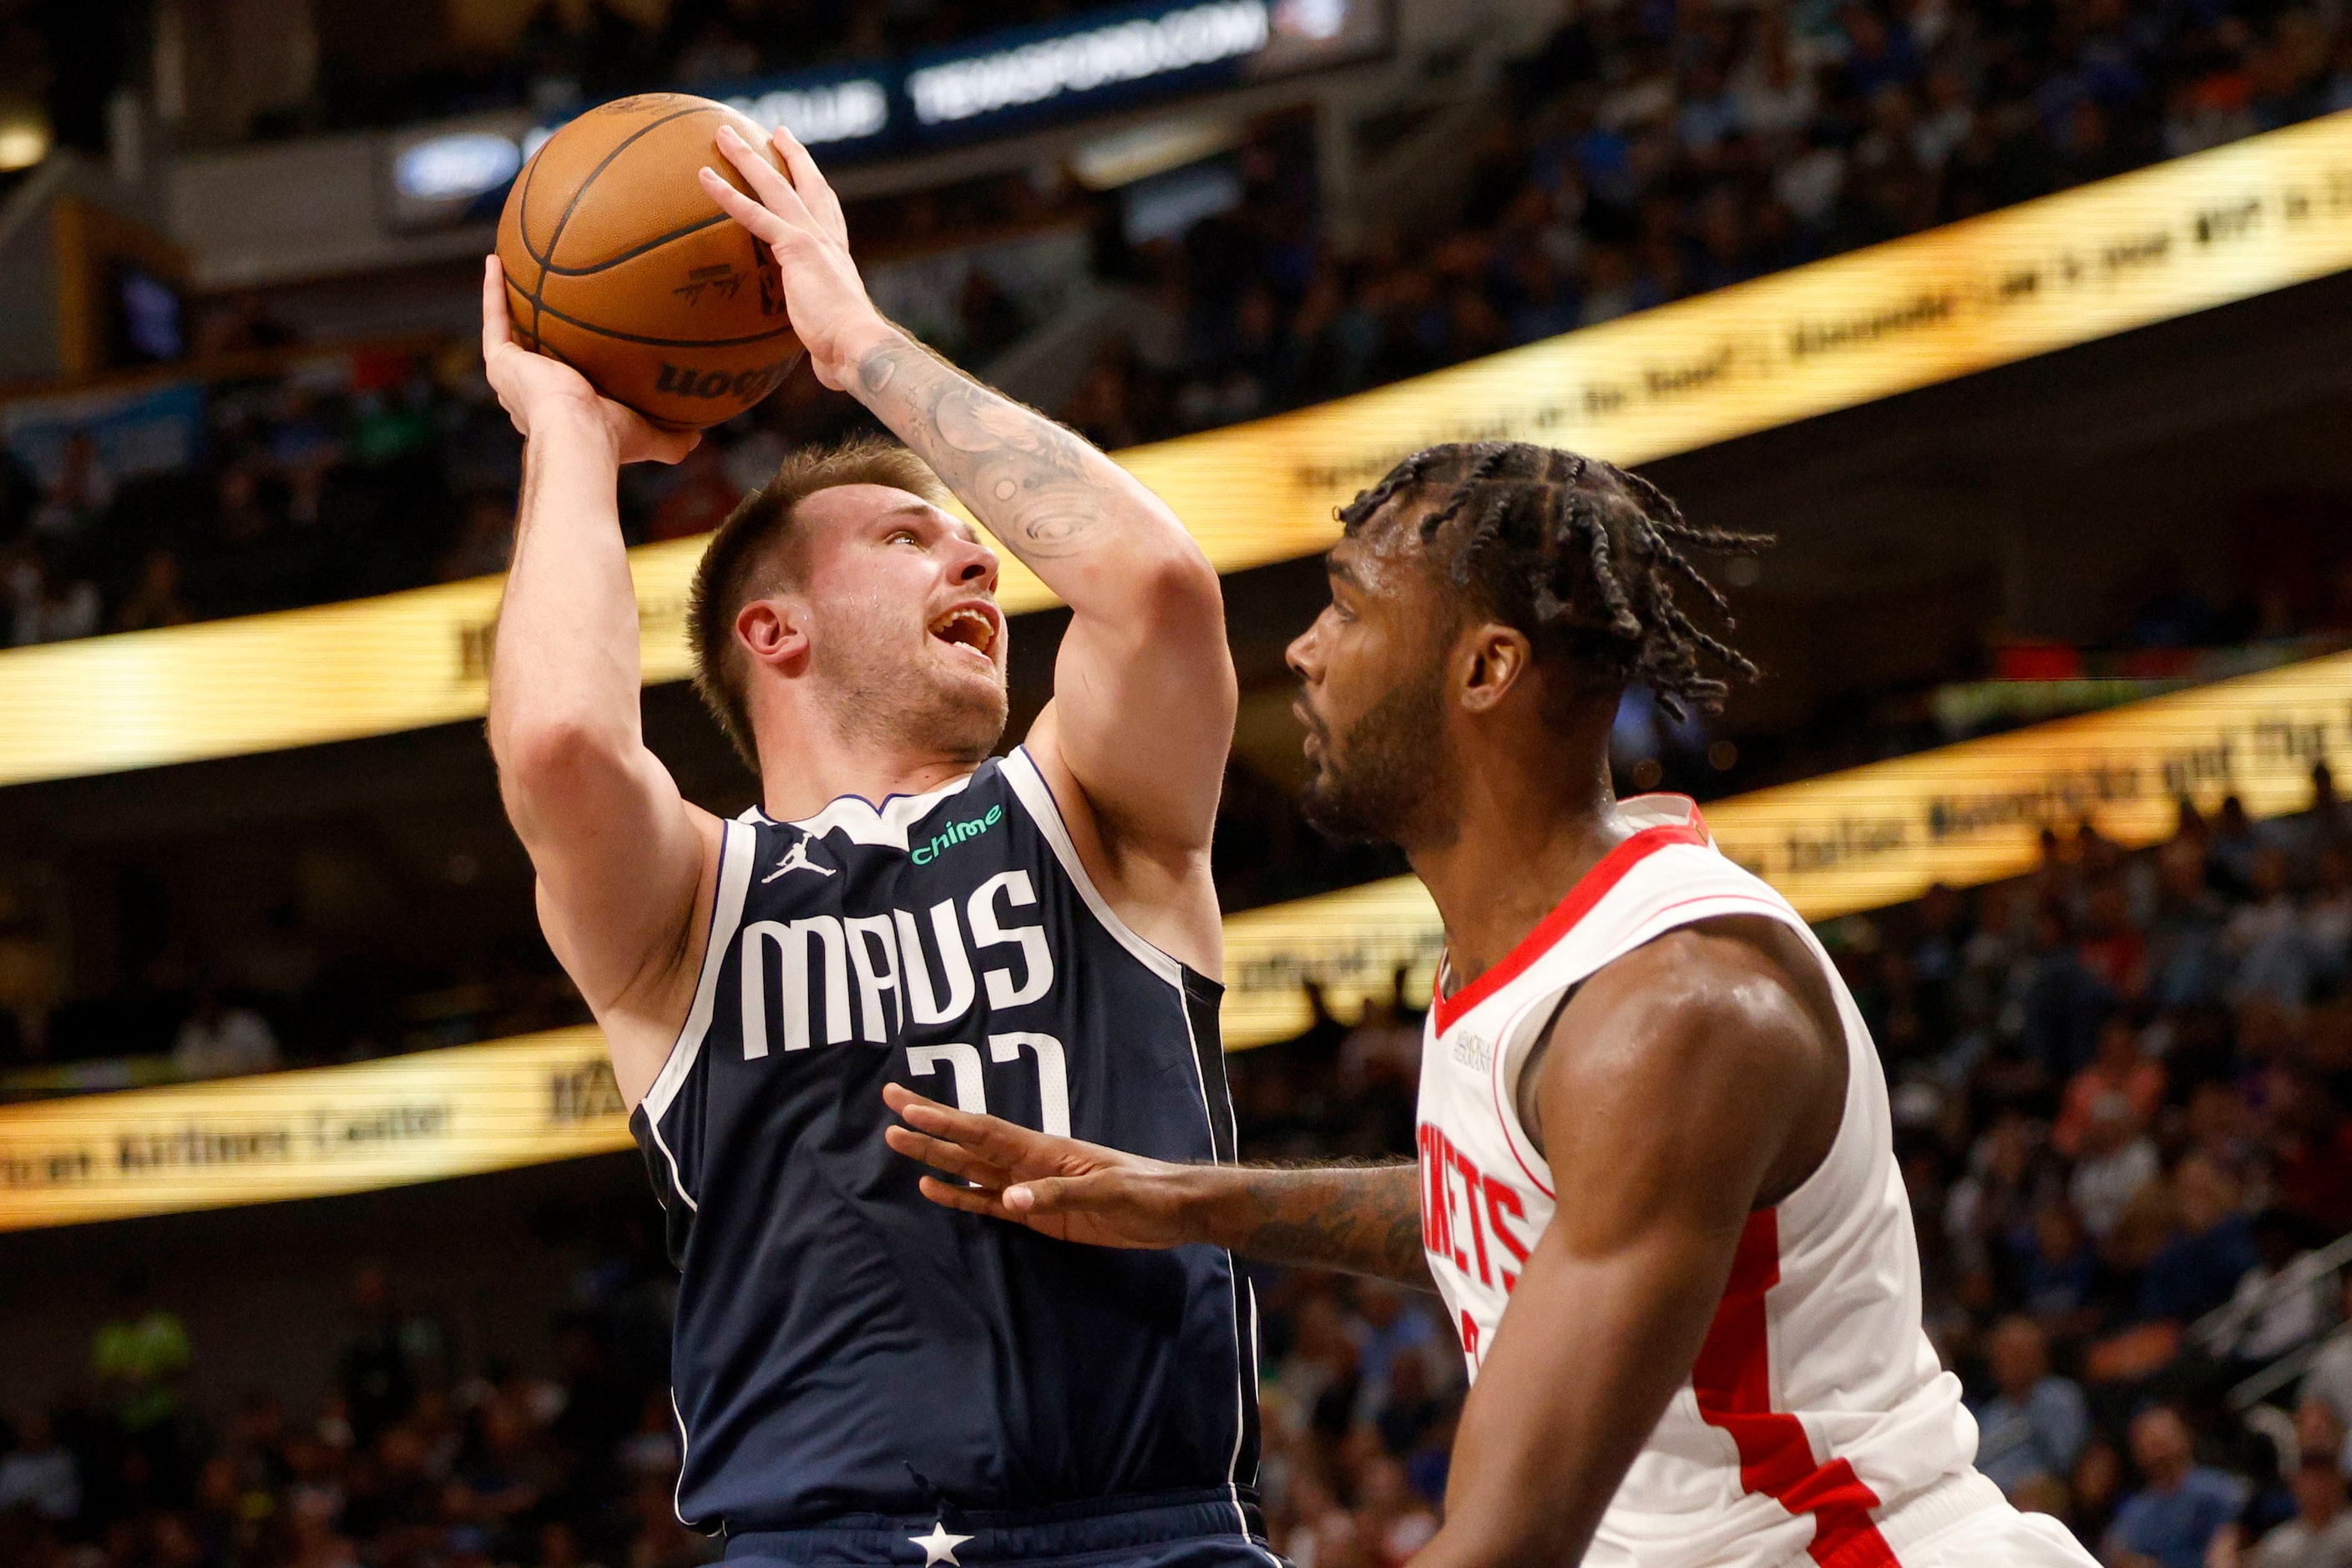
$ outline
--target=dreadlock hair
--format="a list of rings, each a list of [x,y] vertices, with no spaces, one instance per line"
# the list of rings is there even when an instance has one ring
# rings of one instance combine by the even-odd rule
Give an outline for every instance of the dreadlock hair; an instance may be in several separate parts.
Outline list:
[[[1645,684],[1678,720],[1691,709],[1719,710],[1728,681],[1701,668],[1703,656],[1743,680],[1759,673],[1749,658],[1696,623],[1675,600],[1677,578],[1707,601],[1727,632],[1736,626],[1724,595],[1691,563],[1683,547],[1751,557],[1777,542],[1771,535],[1736,532],[1688,522],[1673,501],[1646,479],[1605,461],[1526,442],[1489,442],[1433,445],[1407,458],[1336,515],[1349,535],[1360,534],[1395,502],[1431,500],[1417,526],[1422,548],[1454,587],[1475,593],[1484,608],[1528,636],[1541,659],[1559,655],[1579,669],[1585,689]]]

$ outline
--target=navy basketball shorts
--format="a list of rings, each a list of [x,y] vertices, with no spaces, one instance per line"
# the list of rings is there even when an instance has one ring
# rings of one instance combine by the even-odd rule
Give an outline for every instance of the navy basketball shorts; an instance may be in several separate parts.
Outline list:
[[[992,1568],[998,1565],[1084,1565],[1087,1568],[1286,1568],[1265,1539],[1262,1517],[1255,1503],[1224,1489],[1152,1494],[1014,1514],[954,1510],[941,1516],[846,1515],[820,1528],[729,1533],[724,1561],[731,1568]]]

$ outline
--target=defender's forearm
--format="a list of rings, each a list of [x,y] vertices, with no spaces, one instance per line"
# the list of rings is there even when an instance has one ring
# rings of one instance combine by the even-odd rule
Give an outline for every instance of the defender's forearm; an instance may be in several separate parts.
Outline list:
[[[1412,1163],[1300,1167],[1221,1166],[1202,1168],[1200,1194],[1190,1207],[1202,1239],[1260,1260],[1374,1276],[1424,1290],[1435,1290],[1423,1248],[1420,1168]]]
[[[1162,502],[1091,444],[1054,420],[976,382],[894,328],[888,328],[857,355],[852,389],[861,401],[928,463],[990,531],[1078,612],[1119,606],[1101,601],[1132,584],[1155,553],[1198,555],[1198,548]]]

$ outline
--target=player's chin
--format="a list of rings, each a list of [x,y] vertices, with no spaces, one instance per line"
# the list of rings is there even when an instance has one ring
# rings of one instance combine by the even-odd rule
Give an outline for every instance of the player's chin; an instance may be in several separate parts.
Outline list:
[[[992,679],[975,673],[942,682],[935,689],[929,729],[933,741],[941,750],[977,763],[992,752],[1003,733],[1009,716],[1009,697],[1001,677]]]

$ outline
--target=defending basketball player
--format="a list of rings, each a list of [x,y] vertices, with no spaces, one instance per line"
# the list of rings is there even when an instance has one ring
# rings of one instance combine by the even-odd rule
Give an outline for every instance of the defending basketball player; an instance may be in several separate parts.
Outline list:
[[[518,545],[499,626],[488,729],[509,814],[534,862],[545,934],[600,1021],[682,1266],[673,1380],[683,1443],[680,1517],[729,1538],[729,1561],[971,1563],[1007,1562],[1265,1563],[1249,1490],[1256,1462],[1254,1323],[1229,1256],[1216,1250],[1113,1254],[972,1222],[922,1200],[914,1171],[882,1145],[883,1083],[925,1082],[964,1106],[1189,1163],[1230,1157],[1232,1129],[1214,1026],[1221,932],[1207,854],[1236,699],[1216,574],[1161,503],[1073,433],[973,382],[908,339],[874,310],[849,255],[841,206],[801,146],[779,133],[789,179],[726,132],[717,148],[744,174],[757,202],[706,173],[705,186],[776,260],[794,329],[825,385],[850,391],[905,441],[796,455],[715,534],[697,574],[689,618],[700,689],[760,778],[760,806],[728,823],[688,803],[640,733],[638,614],[614,505],[619,464],[678,458],[693,438],[666,434],[510,339],[497,263],[485,271],[484,347],[489,379],[528,440]],[[1011,756],[991,758],[1007,720],[1007,635],[993,548],[940,504],[940,480],[1071,606],[1051,701]]]
[[[939,1204],[1116,1247],[1208,1241],[1258,1256],[1434,1285],[1452,1310],[1474,1380],[1453,1454],[1444,1526],[1414,1564],[1763,1568],[1808,1559],[1832,1568],[2088,1564],[2054,1520],[2018,1514],[1972,1467],[1976,1429],[1921,1330],[1918,1262],[1875,1047],[1825,952],[1783,899],[1716,850],[1695,805],[1680,797],[1612,798],[1606,744],[1622,692],[1640,680],[1671,704],[1714,703],[1726,688],[1705,666],[1750,667],[1675,604],[1678,584],[1723,603],[1681,552],[1685,545],[1745,552],[1763,542],[1693,526],[1647,481],[1606,464],[1523,444],[1437,447],[1408,459],[1342,513],[1347,533],[1328,557],[1331,604],[1291,649],[1313,773],[1303,805],[1327,832],[1402,845],[1443,914],[1448,945],[1424,1046],[1417,1166],[1285,1171],[1171,1165],[962,1114],[894,1088],[891,1145],[975,1186],[925,1180]]]

